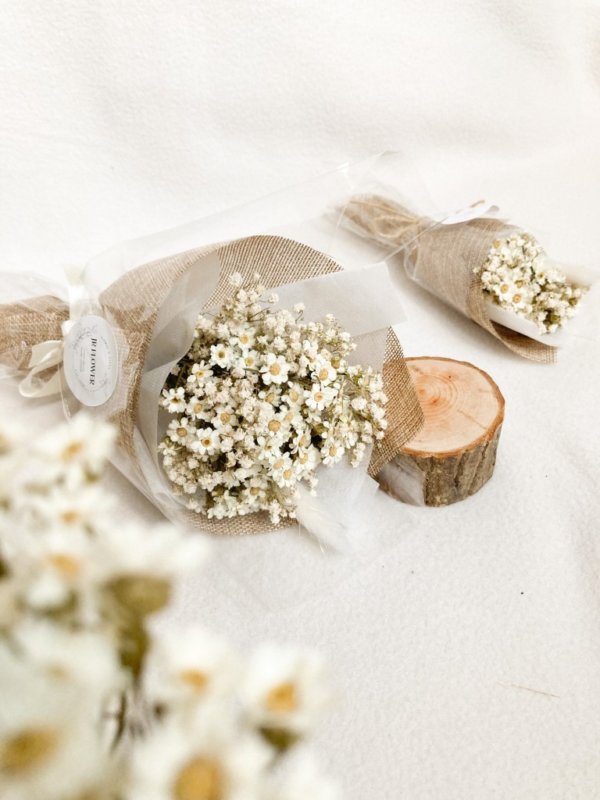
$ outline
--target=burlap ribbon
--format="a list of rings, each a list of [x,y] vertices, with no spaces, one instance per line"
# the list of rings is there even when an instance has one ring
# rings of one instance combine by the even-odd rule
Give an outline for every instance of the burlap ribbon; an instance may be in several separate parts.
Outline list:
[[[139,464],[139,432],[137,428],[141,382],[159,311],[180,280],[193,270],[201,270],[209,257],[217,254],[221,267],[217,286],[207,306],[218,307],[231,291],[228,278],[236,271],[249,278],[258,271],[264,286],[273,288],[342,270],[340,266],[326,255],[298,242],[276,236],[255,236],[182,253],[140,266],[126,273],[98,297],[99,311],[111,324],[119,342],[121,379],[114,395],[102,410],[104,416],[118,427],[120,447],[140,489],[151,497],[148,483]],[[48,340],[61,339],[62,324],[70,317],[67,304],[55,297],[45,296],[0,307],[0,361],[24,371],[29,363],[32,347]],[[388,329],[383,373],[386,393],[389,398],[387,413],[389,426],[384,441],[373,450],[368,472],[373,476],[399,452],[400,448],[417,433],[423,423],[423,415],[397,337],[392,329]],[[266,513],[221,520],[210,520],[190,512],[184,512],[187,523],[213,533],[240,534],[272,529]]]
[[[428,218],[419,216],[383,197],[375,195],[354,196],[344,211],[345,216],[363,233],[397,250],[402,250],[405,261],[412,276],[434,294],[474,321],[516,354],[538,363],[554,363],[556,348],[536,341],[490,320],[479,276],[473,269],[483,266],[494,240],[504,238],[516,229],[501,220],[479,218],[453,225],[439,224]]]

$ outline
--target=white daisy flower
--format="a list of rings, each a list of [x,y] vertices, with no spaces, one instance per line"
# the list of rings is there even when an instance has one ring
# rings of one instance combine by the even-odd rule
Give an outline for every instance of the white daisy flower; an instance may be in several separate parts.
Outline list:
[[[204,361],[199,362],[201,363],[194,363],[191,370],[191,374],[194,378],[197,383],[202,383],[210,378],[212,378],[214,374],[209,364]]]
[[[191,432],[191,427],[190,422],[185,416],[171,421],[168,426],[167,430],[167,434],[173,443],[185,444],[189,437]]]
[[[273,480],[280,486],[292,486],[297,480],[297,468],[292,459],[288,454],[283,454],[273,462],[272,466],[273,474]]]
[[[163,405],[169,413],[182,413],[186,407],[185,391],[183,387],[177,387],[179,388],[166,390],[163,393]]]
[[[321,455],[323,464],[330,466],[339,462],[345,453],[344,447],[338,442],[334,440],[327,439],[321,448]]]
[[[232,362],[232,353],[231,348],[223,344],[211,345],[210,354],[211,352],[211,362],[221,368],[227,368]]]
[[[332,365],[328,358],[319,355],[315,361],[313,368],[313,374],[316,380],[322,385],[327,385],[335,381],[338,376],[337,370]]]
[[[238,422],[237,418],[231,405],[223,405],[215,407],[215,415],[211,421],[214,426],[221,434],[225,432],[231,431],[232,428],[237,426]]]
[[[260,362],[260,354],[255,350],[247,350],[242,353],[236,363],[244,370],[248,370],[253,371],[257,369]]]
[[[261,369],[262,379],[266,385],[275,384],[284,384],[287,380],[290,367],[285,358],[280,355],[276,355],[272,353],[268,353],[266,357],[264,365]]]
[[[218,432],[211,428],[200,428],[196,431],[195,438],[190,443],[190,449],[202,455],[206,454],[211,455],[217,452],[219,448],[220,438]]]
[[[308,408],[314,411],[322,411],[333,402],[336,396],[336,392],[332,388],[324,386],[320,384],[315,384],[311,389],[305,401]]]
[[[243,327],[232,339],[232,343],[238,346],[245,353],[252,349],[255,341],[255,329],[248,327]]]

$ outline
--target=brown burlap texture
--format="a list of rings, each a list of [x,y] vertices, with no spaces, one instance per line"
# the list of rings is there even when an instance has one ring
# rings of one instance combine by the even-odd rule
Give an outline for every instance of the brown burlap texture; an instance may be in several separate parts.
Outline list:
[[[473,270],[484,264],[494,240],[504,238],[516,229],[501,220],[480,218],[453,225],[439,224],[428,218],[416,215],[380,195],[354,196],[344,211],[345,216],[364,233],[385,244],[390,245],[397,251],[402,249],[405,260],[409,263],[412,276],[434,294],[474,321],[518,355],[538,363],[554,363],[556,348],[541,343],[490,320],[480,278]]]
[[[120,447],[127,457],[136,485],[152,499],[152,494],[137,462],[136,449],[139,445],[136,426],[141,380],[158,313],[175,284],[191,270],[202,269],[202,260],[216,253],[221,267],[218,284],[207,306],[218,307],[231,291],[228,278],[236,271],[249,278],[258,271],[264,286],[272,288],[342,270],[340,266],[326,255],[298,242],[274,236],[254,236],[227,243],[190,251],[140,266],[126,273],[102,293],[99,299],[101,312],[117,332],[120,341],[121,377],[126,376],[105,409],[108,419],[118,427]],[[56,297],[46,296],[0,307],[0,361],[20,370],[27,369],[33,346],[44,341],[62,338],[61,325],[69,316],[68,306]],[[423,425],[423,416],[396,334],[389,328],[385,347],[384,382],[389,401],[387,408],[388,427],[384,441],[374,449],[368,471],[374,476]],[[224,520],[210,520],[194,513],[179,510],[187,523],[216,534],[242,534],[274,529],[266,514],[256,514]]]

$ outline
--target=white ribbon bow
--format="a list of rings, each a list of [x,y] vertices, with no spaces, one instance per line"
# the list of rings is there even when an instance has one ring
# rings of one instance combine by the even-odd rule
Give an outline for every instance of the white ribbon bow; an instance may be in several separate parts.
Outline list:
[[[60,394],[62,386],[62,380],[60,367],[63,361],[64,347],[64,339],[76,320],[83,316],[90,307],[91,300],[85,289],[83,279],[84,267],[67,264],[64,269],[68,284],[69,296],[69,318],[62,326],[63,339],[57,340],[51,340],[32,346],[31,357],[28,366],[29,372],[19,385],[19,393],[26,398],[41,398]],[[39,377],[42,372],[55,367],[58,369],[46,380]]]

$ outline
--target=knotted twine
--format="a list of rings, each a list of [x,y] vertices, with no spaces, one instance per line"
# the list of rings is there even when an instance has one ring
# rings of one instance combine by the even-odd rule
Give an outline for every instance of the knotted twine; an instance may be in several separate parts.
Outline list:
[[[480,275],[473,271],[482,267],[495,240],[506,238],[518,229],[501,220],[478,218],[452,225],[439,224],[426,217],[421,217],[383,197],[375,195],[354,196],[344,210],[344,215],[362,232],[397,251],[403,250],[405,262],[409,264],[411,276],[435,295],[478,324],[515,353],[527,359],[540,363],[554,363],[556,348],[537,341],[490,320]]]
[[[111,324],[119,345],[120,380],[114,395],[100,410],[103,417],[117,427],[119,449],[126,458],[126,469],[118,465],[152,501],[153,495],[141,465],[139,419],[140,390],[147,356],[151,346],[160,309],[180,282],[196,270],[201,270],[211,256],[217,255],[220,265],[218,283],[205,309],[219,307],[231,293],[230,277],[238,271],[248,281],[257,273],[268,290],[342,270],[338,264],[326,255],[298,242],[275,236],[254,236],[227,243],[196,249],[142,265],[126,273],[99,295],[97,312]],[[386,332],[383,365],[384,390],[389,399],[386,411],[388,422],[385,438],[373,448],[369,468],[369,475],[375,476],[423,426],[423,414],[396,334],[390,327]],[[47,295],[0,306],[0,362],[22,371],[27,369],[33,347],[43,342],[62,339],[62,326],[69,318],[69,306],[57,297]],[[218,520],[181,509],[179,513],[187,524],[215,534],[248,534],[285,527],[272,525],[266,512]]]

